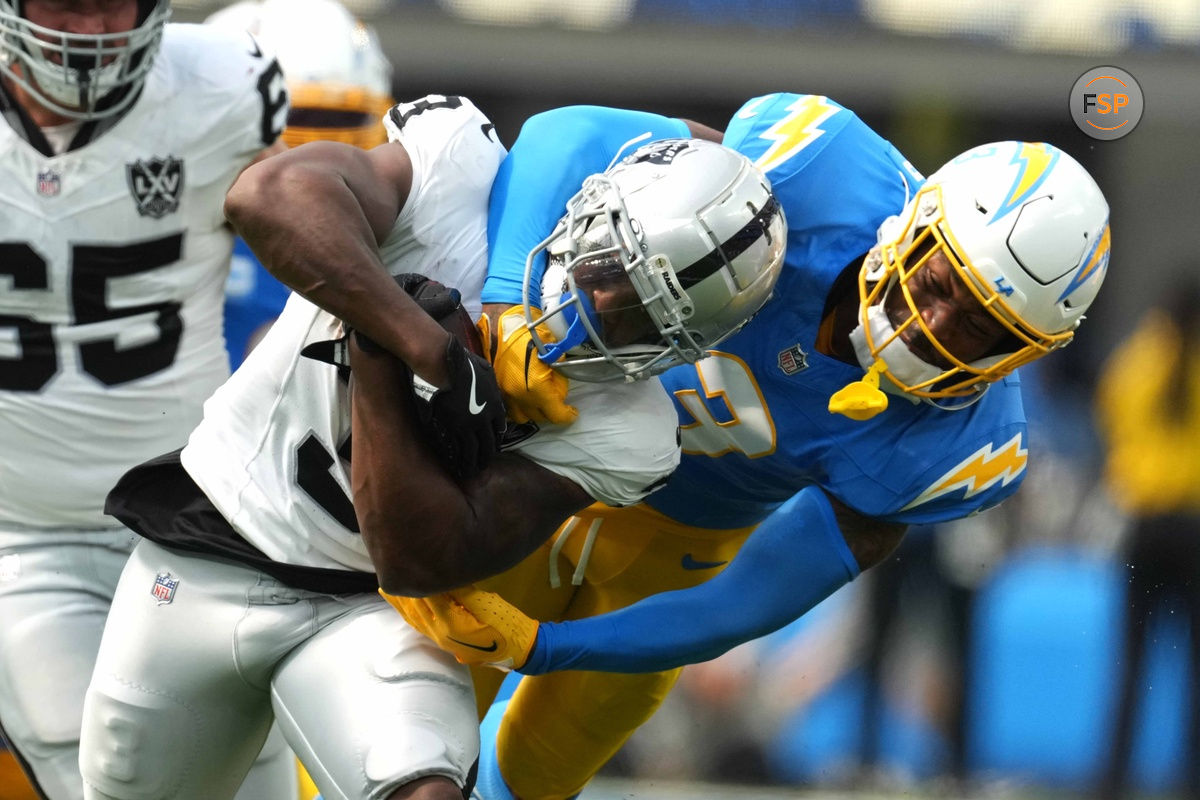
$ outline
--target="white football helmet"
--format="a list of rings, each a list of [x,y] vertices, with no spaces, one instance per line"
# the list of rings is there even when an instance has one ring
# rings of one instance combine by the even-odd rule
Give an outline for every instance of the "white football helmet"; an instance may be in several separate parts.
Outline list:
[[[337,0],[243,0],[211,15],[205,22],[232,29],[249,31],[261,44],[275,54],[284,73],[290,97],[290,110],[282,138],[289,147],[318,140],[343,142],[369,148],[387,141],[381,118],[395,102],[391,95],[392,66],[384,54],[375,30],[361,22]]]
[[[164,26],[170,15],[169,0],[138,0],[138,23],[132,30],[118,33],[92,34],[69,33],[33,24],[23,16],[24,0],[0,0],[0,68],[10,79],[30,93],[41,105],[65,117],[76,120],[102,119],[122,112],[135,100],[160,46]]]
[[[883,361],[885,376],[902,392],[925,399],[958,398],[938,403],[949,408],[971,403],[992,383],[1013,370],[1069,343],[1105,277],[1110,253],[1109,208],[1100,190],[1086,170],[1070,156],[1050,144],[1009,141],[978,146],[958,156],[931,175],[898,216],[887,219],[878,230],[879,243],[866,258],[859,275],[860,323],[851,337],[864,368]],[[918,312],[907,283],[931,255],[939,251],[945,254],[961,281],[1008,333],[999,350],[971,363],[963,363],[932,333]],[[900,339],[900,329],[917,324],[927,340],[952,365],[948,369],[921,361]],[[900,291],[913,316],[895,329],[883,309],[886,295]]]
[[[784,214],[765,176],[744,156],[711,141],[672,139],[645,145],[603,173],[588,177],[551,235],[528,255],[524,289],[525,316],[540,358],[572,378],[589,381],[634,380],[654,375],[678,364],[698,361],[708,350],[743,326],[768,300],[782,268],[787,229]],[[605,313],[593,307],[594,290],[606,283],[627,289],[636,318],[649,334],[632,342],[619,342],[614,330],[605,331]],[[540,287],[531,285],[535,258],[543,249],[549,253],[549,266]],[[554,339],[545,338],[535,325],[535,306],[545,310],[537,325],[546,324]]]

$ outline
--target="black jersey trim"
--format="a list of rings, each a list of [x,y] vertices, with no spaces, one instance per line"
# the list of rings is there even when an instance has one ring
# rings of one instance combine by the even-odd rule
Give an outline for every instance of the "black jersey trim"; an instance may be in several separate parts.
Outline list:
[[[289,564],[273,560],[244,539],[221,514],[181,465],[180,451],[176,450],[146,462],[126,472],[106,498],[105,511],[141,536],[167,548],[231,560],[258,570],[294,588],[328,594],[348,594],[375,593],[379,587],[376,575],[355,570],[329,569]]]

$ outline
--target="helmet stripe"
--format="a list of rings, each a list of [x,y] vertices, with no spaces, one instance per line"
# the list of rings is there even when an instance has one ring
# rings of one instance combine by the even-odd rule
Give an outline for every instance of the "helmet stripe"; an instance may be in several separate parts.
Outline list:
[[[1082,265],[1071,280],[1056,302],[1060,302],[1076,290],[1092,276],[1098,272],[1103,273],[1108,266],[1111,245],[1110,236],[1110,227],[1106,221],[1101,235],[1095,239],[1088,253],[1083,260]]]
[[[742,228],[727,240],[704,256],[686,267],[675,271],[681,285],[685,290],[705,279],[739,256],[767,233],[776,216],[780,213],[780,205],[773,193],[760,211]]]

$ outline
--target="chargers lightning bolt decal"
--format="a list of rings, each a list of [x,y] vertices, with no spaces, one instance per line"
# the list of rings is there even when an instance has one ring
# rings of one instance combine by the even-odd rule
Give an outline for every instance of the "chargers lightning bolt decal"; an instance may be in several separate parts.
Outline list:
[[[988,224],[996,222],[1028,199],[1052,171],[1059,157],[1059,150],[1053,150],[1044,143],[1028,143],[1022,143],[1010,163],[1019,166],[1018,173],[1004,200]]]
[[[994,452],[991,442],[951,469],[901,510],[909,510],[930,500],[960,490],[964,490],[963,499],[967,499],[984,491],[999,482],[1003,487],[1021,475],[1026,467],[1028,452],[1022,445],[1020,432]]]
[[[754,162],[764,172],[768,172],[774,167],[790,158],[825,133],[818,125],[843,109],[823,96],[806,95],[793,102],[788,108],[789,113],[759,136],[774,143]]]
[[[1108,267],[1111,244],[1110,237],[1110,228],[1106,220],[1102,234],[1094,241],[1081,266],[1056,302],[1060,302],[1071,294],[1093,275],[1098,273],[1103,274]]]

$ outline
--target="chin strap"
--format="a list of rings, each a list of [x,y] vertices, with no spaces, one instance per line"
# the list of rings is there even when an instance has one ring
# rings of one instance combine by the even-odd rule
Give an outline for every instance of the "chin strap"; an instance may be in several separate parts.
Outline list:
[[[587,320],[598,333],[602,330],[599,316],[588,298],[577,291],[565,293],[559,297],[558,306],[565,306],[557,315],[553,315],[553,308],[546,318],[553,332],[561,334],[555,342],[546,342],[545,351],[537,357],[545,364],[554,364],[571,349],[592,339],[579,311],[581,307]],[[565,325],[566,331],[560,331]]]
[[[829,400],[828,409],[831,413],[841,414],[858,421],[864,421],[872,418],[888,408],[888,397],[879,387],[881,373],[887,369],[882,359],[877,359],[867,371],[862,379],[851,383],[834,393]]]

